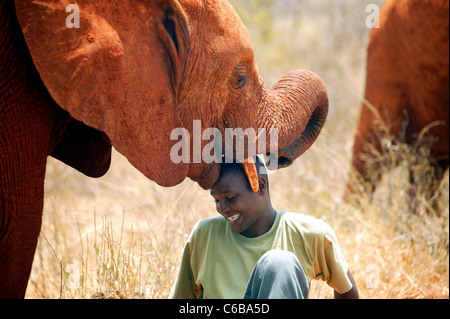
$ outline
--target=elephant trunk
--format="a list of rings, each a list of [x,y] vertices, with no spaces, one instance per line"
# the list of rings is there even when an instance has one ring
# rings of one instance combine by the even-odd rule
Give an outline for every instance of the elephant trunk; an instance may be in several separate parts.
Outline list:
[[[288,73],[279,80],[269,93],[269,103],[264,106],[265,110],[261,114],[262,127],[278,129],[278,161],[274,167],[270,161],[268,166],[271,170],[290,166],[294,160],[307,151],[316,140],[325,124],[328,113],[329,103],[326,86],[319,76],[309,71],[297,70]],[[269,141],[266,147],[270,149]]]
[[[296,70],[287,74],[280,79],[271,91],[265,91],[262,101],[256,111],[258,115],[254,128],[262,128],[264,133],[258,133],[256,144],[255,148],[249,148],[247,153],[238,154],[233,152],[234,158],[241,160],[251,187],[256,192],[259,188],[257,171],[252,157],[256,154],[277,153],[277,162],[273,163],[274,159],[271,155],[267,164],[269,169],[276,169],[290,166],[295,160],[310,148],[319,135],[325,123],[328,113],[329,102],[326,86],[319,76],[309,71]],[[219,174],[219,167],[213,165],[201,178],[195,179],[204,190],[212,187]],[[236,143],[230,143],[232,150],[236,151]],[[277,133],[273,136],[274,129]],[[241,141],[242,145],[246,143]],[[250,149],[254,149],[253,153]]]

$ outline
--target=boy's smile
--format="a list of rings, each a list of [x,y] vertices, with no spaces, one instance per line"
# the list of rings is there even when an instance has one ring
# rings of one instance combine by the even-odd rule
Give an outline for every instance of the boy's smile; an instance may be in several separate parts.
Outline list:
[[[225,171],[211,190],[211,194],[215,201],[217,211],[226,219],[234,232],[240,233],[246,237],[256,237],[260,236],[268,231],[273,223],[275,213],[270,204],[268,197],[266,182],[263,178],[260,178],[260,189],[257,193],[251,189],[247,178],[244,172],[237,164],[235,168],[231,168]]]

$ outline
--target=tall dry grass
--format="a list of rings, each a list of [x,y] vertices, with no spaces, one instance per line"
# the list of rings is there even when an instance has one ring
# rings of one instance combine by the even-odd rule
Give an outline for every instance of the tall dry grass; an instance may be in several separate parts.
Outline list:
[[[428,178],[429,164],[424,160],[412,161],[415,146],[399,145],[387,152],[393,169],[383,171],[381,182],[372,198],[363,195],[361,208],[356,208],[341,201],[350,169],[353,134],[363,94],[365,50],[369,32],[364,26],[367,4],[383,2],[352,0],[339,1],[327,0],[314,1],[278,0],[233,0],[252,36],[260,69],[269,87],[285,72],[297,68],[312,69],[325,80],[330,94],[330,114],[326,127],[315,145],[291,167],[270,176],[272,204],[276,209],[306,213],[325,220],[335,230],[363,298],[449,298],[449,179],[448,171],[436,194],[441,208],[438,214],[433,212],[431,202],[424,196]],[[193,226],[198,220],[216,215],[213,201],[209,194],[190,181],[169,189],[159,187],[133,168],[122,156],[114,151],[112,167],[107,175],[100,179],[87,178],[53,159],[49,159],[46,181],[43,225],[27,293],[27,298],[166,298],[175,279],[185,241]],[[314,281],[312,286],[310,298],[332,298],[332,290],[323,283]],[[415,215],[411,213],[410,193],[415,193]],[[411,184],[409,177],[410,169],[418,173],[415,182]],[[427,145],[421,144],[421,150],[426,150]]]

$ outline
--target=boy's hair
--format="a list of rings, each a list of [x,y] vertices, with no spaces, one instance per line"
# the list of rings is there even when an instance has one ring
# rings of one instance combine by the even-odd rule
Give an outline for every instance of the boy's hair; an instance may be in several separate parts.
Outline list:
[[[251,187],[242,164],[234,159],[231,163],[226,163],[226,161],[224,161],[221,165],[221,169],[219,179],[220,181],[220,179],[226,171],[232,170],[236,170],[241,172],[246,178],[248,186],[251,190]],[[266,180],[267,190],[269,187],[269,182],[267,173],[267,169],[265,165],[260,159],[258,156],[254,156],[256,157],[253,157],[258,176],[258,178],[263,178]]]

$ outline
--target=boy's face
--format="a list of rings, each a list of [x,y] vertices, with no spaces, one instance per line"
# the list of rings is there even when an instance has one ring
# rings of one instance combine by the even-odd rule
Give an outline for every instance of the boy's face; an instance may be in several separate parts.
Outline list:
[[[258,192],[251,191],[247,178],[243,172],[237,169],[228,169],[221,177],[211,190],[211,194],[215,201],[217,211],[227,220],[234,232],[242,233],[245,237],[248,233],[249,237],[253,234],[257,235],[258,226],[267,202],[265,201],[266,190],[264,187]]]

